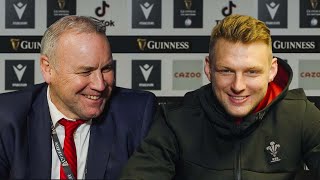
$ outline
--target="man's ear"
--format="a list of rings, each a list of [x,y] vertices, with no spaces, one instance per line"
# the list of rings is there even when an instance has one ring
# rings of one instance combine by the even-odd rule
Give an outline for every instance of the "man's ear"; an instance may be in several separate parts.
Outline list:
[[[273,58],[272,58],[270,70],[269,77],[269,82],[273,81],[275,77],[276,76],[278,71],[278,67],[277,58],[275,57]]]
[[[211,69],[211,65],[210,61],[209,56],[206,56],[205,58],[205,62],[204,71],[209,81],[211,82],[211,77],[212,75],[211,72],[212,74]]]
[[[43,55],[41,55],[40,58],[40,66],[42,75],[46,83],[47,82],[49,85],[51,81],[52,68],[52,65],[51,65],[47,56]]]

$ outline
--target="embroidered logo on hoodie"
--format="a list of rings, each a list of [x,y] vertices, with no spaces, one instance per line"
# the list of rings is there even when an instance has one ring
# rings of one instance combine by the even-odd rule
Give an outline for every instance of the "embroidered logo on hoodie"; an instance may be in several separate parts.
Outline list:
[[[281,146],[275,142],[273,141],[272,141],[268,144],[270,145],[265,148],[268,153],[269,153],[267,157],[268,160],[270,164],[272,164],[280,161],[282,160],[278,157],[278,153]]]

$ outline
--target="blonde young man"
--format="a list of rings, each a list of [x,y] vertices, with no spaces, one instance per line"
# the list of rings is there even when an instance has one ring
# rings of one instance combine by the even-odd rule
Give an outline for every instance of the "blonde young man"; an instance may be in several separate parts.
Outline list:
[[[272,52],[270,32],[264,23],[250,16],[238,15],[231,15],[222,20],[212,31],[209,49],[209,55],[205,60],[205,73],[211,83],[185,95],[182,105],[168,107],[164,107],[157,113],[155,122],[146,138],[131,158],[123,172],[121,180],[169,180],[173,179],[186,180],[292,180],[303,170],[303,164],[307,164],[314,177],[320,178],[320,112],[312,103],[308,101],[302,89],[288,90],[292,77],[292,69],[282,60],[273,57]]]
[[[148,131],[156,106],[155,96],[151,93],[126,89],[114,86],[114,78],[113,59],[110,44],[105,34],[105,22],[83,16],[66,16],[51,25],[45,33],[41,43],[40,67],[45,83],[39,84],[18,92],[0,94],[0,179],[99,179],[118,180],[122,168]]]

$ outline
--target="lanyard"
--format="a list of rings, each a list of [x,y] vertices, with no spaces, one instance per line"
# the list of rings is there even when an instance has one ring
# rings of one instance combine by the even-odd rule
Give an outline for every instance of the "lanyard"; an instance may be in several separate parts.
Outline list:
[[[67,178],[71,180],[72,180],[76,179],[73,174],[66,159],[60,143],[57,135],[56,130],[51,120],[51,130],[52,130],[51,134],[54,146],[57,154],[62,166]]]

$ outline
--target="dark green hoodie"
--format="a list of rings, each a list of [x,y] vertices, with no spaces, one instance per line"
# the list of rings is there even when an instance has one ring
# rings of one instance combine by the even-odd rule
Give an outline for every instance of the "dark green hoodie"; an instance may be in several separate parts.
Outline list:
[[[156,119],[148,135],[142,144],[130,159],[123,173],[121,180],[133,179],[138,180],[169,180],[173,179],[180,180],[294,180],[298,172],[302,171],[305,163],[316,178],[320,180],[320,112],[312,103],[308,101],[302,89],[288,90],[289,85],[292,78],[292,69],[283,61],[279,59],[279,72],[275,81],[283,87],[283,91],[262,109],[243,118],[240,124],[234,124],[235,119],[229,116],[219,104],[214,95],[210,84],[192,92],[186,94],[181,105],[169,107],[165,106],[159,109]],[[278,77],[288,75],[287,79]],[[284,83],[281,79],[285,79]]]

